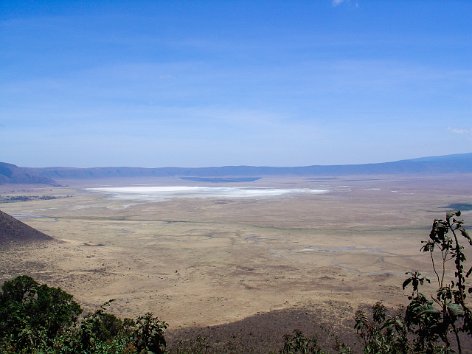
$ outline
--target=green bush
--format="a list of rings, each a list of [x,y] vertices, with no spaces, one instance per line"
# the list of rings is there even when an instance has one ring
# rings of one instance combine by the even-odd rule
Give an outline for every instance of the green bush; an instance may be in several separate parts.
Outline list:
[[[82,311],[71,295],[58,288],[41,285],[28,276],[20,276],[4,283],[0,295],[0,353],[59,353],[64,354],[87,353],[101,353],[105,354],[120,353],[164,353],[166,348],[164,333],[167,327],[166,323],[149,313],[139,317],[135,320],[128,319],[122,320],[104,310],[113,301],[110,300],[93,313],[86,315],[80,321],[78,317]]]
[[[79,305],[73,299],[71,295],[58,288],[54,288],[39,284],[30,277],[26,276],[20,276],[3,284],[0,294],[0,332],[2,336],[0,340],[0,348],[9,348],[9,351],[15,352],[28,351],[32,348],[44,348],[50,346],[61,333],[76,322],[78,316],[82,311]]]
[[[292,334],[286,334],[284,337],[284,344],[281,354],[324,354],[321,350],[318,345],[316,337],[308,338],[299,330],[294,330]]]
[[[462,346],[461,333],[472,337],[472,312],[466,302],[467,293],[472,293],[472,288],[466,284],[472,270],[471,266],[468,271],[464,269],[466,260],[463,243],[465,241],[472,246],[472,240],[463,225],[464,221],[460,218],[461,212],[447,212],[445,220],[439,219],[434,220],[428,240],[423,241],[422,251],[429,253],[433,271],[437,284],[437,289],[434,295],[427,296],[420,291],[424,281],[431,281],[417,272],[409,272],[410,276],[403,284],[403,288],[412,286],[412,292],[409,297],[410,301],[405,314],[405,323],[410,333],[414,335],[414,350],[429,353],[437,351],[450,351],[454,347],[462,354]]]
[[[388,314],[386,309],[380,302],[373,306],[373,321],[368,320],[366,314],[362,311],[356,312],[356,323],[355,327],[364,344],[364,353],[449,353],[457,351],[463,353],[463,336],[472,336],[472,312],[466,301],[467,294],[472,293],[472,288],[467,285],[468,278],[472,272],[472,266],[466,271],[464,267],[466,262],[463,243],[465,241],[472,246],[472,240],[464,226],[460,211],[446,213],[446,220],[438,219],[434,220],[428,240],[422,242],[422,251],[428,253],[431,259],[432,271],[436,279],[437,289],[433,294],[424,294],[421,290],[426,283],[432,282],[418,271],[405,273],[410,276],[403,282],[403,289],[411,287],[411,292],[408,297],[409,303],[403,315],[392,316]]]
[[[368,319],[364,311],[358,310],[355,316],[355,329],[363,342],[365,354],[372,354],[405,353],[409,352],[409,347],[407,333],[407,329],[404,323],[402,316],[398,315],[393,316],[389,315],[386,308],[381,302],[377,302],[372,308],[372,320]]]

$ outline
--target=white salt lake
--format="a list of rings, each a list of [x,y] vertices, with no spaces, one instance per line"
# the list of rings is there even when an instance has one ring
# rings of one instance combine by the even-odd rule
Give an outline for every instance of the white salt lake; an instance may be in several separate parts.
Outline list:
[[[301,188],[291,189],[269,188],[228,187],[212,187],[190,186],[127,186],[125,187],[107,187],[87,188],[87,191],[103,193],[117,199],[149,201],[162,201],[177,198],[258,198],[277,197],[299,194],[306,194],[310,195],[317,194],[324,194],[330,191],[326,189],[317,189]]]

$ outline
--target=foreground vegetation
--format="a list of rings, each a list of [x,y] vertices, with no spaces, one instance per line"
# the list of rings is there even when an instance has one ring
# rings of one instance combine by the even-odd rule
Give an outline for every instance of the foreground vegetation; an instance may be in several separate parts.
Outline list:
[[[144,352],[163,353],[166,346],[164,335],[167,324],[149,313],[139,317],[135,320],[127,319],[121,320],[112,314],[105,312],[105,308],[109,305],[111,301],[107,302],[98,310],[79,319],[82,310],[69,294],[60,289],[41,285],[28,276],[20,276],[4,283],[0,297],[0,332],[3,336],[0,340],[0,352],[13,353],[29,353],[33,352],[46,353],[139,353]]]
[[[428,240],[423,241],[421,250],[429,254],[431,260],[433,280],[437,285],[436,291],[431,294],[423,294],[424,286],[432,281],[418,271],[408,272],[402,288],[411,290],[407,307],[393,314],[380,302],[374,305],[369,314],[364,311],[357,311],[355,317],[355,329],[362,343],[364,353],[463,353],[472,342],[472,313],[467,295],[472,293],[472,288],[467,283],[472,267],[467,270],[463,242],[472,245],[472,241],[463,225],[459,212],[448,212],[444,220],[434,220]],[[4,283],[0,295],[0,353],[164,353],[168,350],[164,334],[168,324],[148,313],[135,319],[121,319],[105,311],[113,300],[106,303],[93,313],[83,315],[80,305],[74,301],[72,296],[60,289],[39,284],[29,276],[20,276]],[[299,330],[285,336],[281,353],[323,353],[315,338],[308,338]],[[199,338],[187,348],[173,350],[180,353],[215,352]],[[351,353],[349,345],[338,343],[336,350],[341,353]]]

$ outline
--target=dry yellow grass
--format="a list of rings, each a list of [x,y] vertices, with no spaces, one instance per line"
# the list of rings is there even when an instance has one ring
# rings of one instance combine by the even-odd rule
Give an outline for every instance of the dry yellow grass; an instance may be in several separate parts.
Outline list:
[[[87,192],[82,188],[102,184],[128,185],[138,181],[90,181],[59,188],[37,188],[25,186],[3,186],[0,192],[5,195],[20,194],[70,196],[66,198],[0,204],[0,209],[19,218],[31,226],[62,241],[43,246],[0,251],[0,281],[24,273],[70,292],[86,307],[93,308],[112,298],[117,299],[110,310],[123,316],[133,316],[151,311],[170,323],[173,328],[219,324],[235,321],[257,313],[279,309],[324,307],[340,319],[352,317],[354,310],[361,304],[382,300],[389,306],[406,302],[401,286],[405,271],[417,269],[429,269],[428,257],[419,253],[420,241],[426,238],[433,219],[443,217],[448,203],[472,202],[472,175],[425,177],[403,176],[349,177],[333,179],[263,179],[247,185],[289,188],[306,187],[331,189],[330,193],[322,195],[308,195],[255,199],[177,199],[158,203],[115,200],[101,194]],[[139,182],[172,185],[183,181],[155,179]],[[466,224],[472,224],[472,213],[464,212]]]

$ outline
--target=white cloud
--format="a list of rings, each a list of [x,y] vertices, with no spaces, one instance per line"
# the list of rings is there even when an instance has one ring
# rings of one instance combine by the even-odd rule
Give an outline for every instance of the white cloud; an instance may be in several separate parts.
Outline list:
[[[465,136],[472,137],[472,128],[448,128],[449,131],[454,134],[459,135]]]
[[[340,5],[346,1],[347,0],[332,0],[332,5],[335,6],[335,7]]]
[[[359,3],[357,1],[353,2],[350,1],[352,0],[331,0],[331,3],[333,7],[337,7],[343,4],[347,4],[355,7],[356,8],[360,7],[359,6]]]

